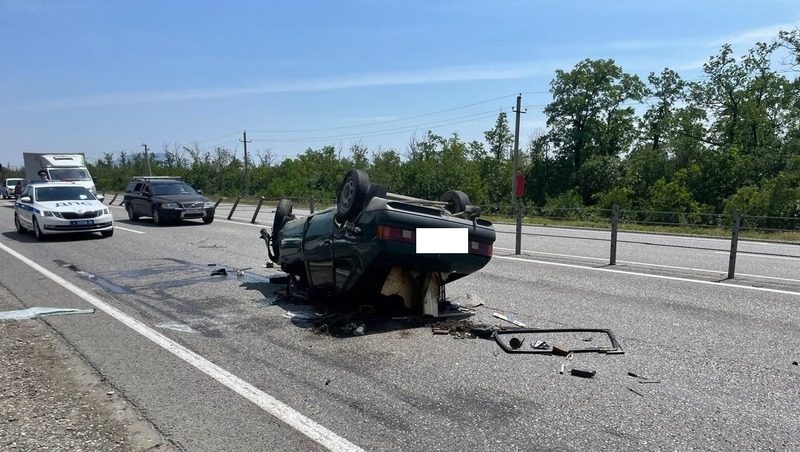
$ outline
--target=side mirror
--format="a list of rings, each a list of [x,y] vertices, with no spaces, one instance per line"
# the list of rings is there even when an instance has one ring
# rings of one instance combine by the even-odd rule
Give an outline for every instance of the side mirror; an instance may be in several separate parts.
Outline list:
[[[203,193],[203,191],[199,189],[195,190],[197,191],[197,193],[202,195]]]
[[[28,203],[32,202],[32,199],[28,196],[23,196],[19,198],[19,201],[26,203]]]
[[[97,194],[96,197],[98,201],[103,202],[104,198],[105,199],[103,195],[101,194]]]

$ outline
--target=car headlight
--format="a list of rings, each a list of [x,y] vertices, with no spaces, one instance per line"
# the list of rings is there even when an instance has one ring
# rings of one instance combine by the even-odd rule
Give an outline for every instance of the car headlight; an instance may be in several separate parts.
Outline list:
[[[212,202],[208,201],[206,202],[204,202],[203,208],[210,208],[214,207],[214,204]]]
[[[43,211],[43,215],[46,216],[52,217],[63,218],[62,214],[60,212],[52,211]]]
[[[161,204],[161,208],[170,209],[175,209],[179,208],[179,205],[177,203],[171,202],[169,203],[163,203]]]
[[[106,208],[102,210],[102,214],[105,215],[109,214],[110,212],[108,208]]]

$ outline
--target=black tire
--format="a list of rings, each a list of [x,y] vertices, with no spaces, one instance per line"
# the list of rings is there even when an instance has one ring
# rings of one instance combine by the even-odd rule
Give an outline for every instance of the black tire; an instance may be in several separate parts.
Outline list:
[[[337,208],[336,219],[341,223],[354,218],[359,215],[364,205],[370,191],[370,184],[368,175],[363,171],[356,169],[350,169],[344,177],[337,199]]]
[[[114,232],[114,231],[112,228],[111,230],[103,231],[101,231],[101,236],[105,238],[112,237]]]
[[[451,190],[443,194],[440,201],[447,202],[447,204],[444,208],[452,214],[456,214],[465,211],[467,206],[470,204],[470,198],[463,192],[455,190]]]
[[[134,214],[134,210],[132,205],[131,204],[127,204],[126,209],[128,217],[130,221],[137,221],[139,218],[139,216]]]
[[[165,222],[161,219],[159,214],[157,208],[153,207],[152,211],[152,215],[153,223],[156,225],[163,225]]]
[[[287,199],[281,199],[276,207],[272,230],[270,237],[272,252],[276,259],[279,257],[279,232],[287,222],[293,218],[292,210],[293,208],[293,204],[291,200]]]
[[[44,241],[46,238],[45,234],[42,232],[38,223],[34,215],[32,222],[32,227],[35,238],[39,241]]]
[[[210,224],[214,221],[214,217],[212,216],[206,216],[208,217],[203,217],[203,219],[202,219],[204,224]]]
[[[27,230],[22,224],[19,220],[17,213],[16,215],[15,213],[14,218],[15,226],[18,233],[23,234],[27,232]]]

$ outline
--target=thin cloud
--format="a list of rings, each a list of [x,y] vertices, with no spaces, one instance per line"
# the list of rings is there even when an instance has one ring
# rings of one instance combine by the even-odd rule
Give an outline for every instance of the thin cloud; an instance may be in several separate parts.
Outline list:
[[[507,64],[448,67],[417,71],[404,71],[392,73],[378,73],[289,81],[273,81],[250,87],[195,89],[171,91],[130,92],[104,94],[60,99],[33,105],[25,109],[50,109],[111,106],[226,98],[263,94],[302,92],[318,92],[356,88],[462,82],[524,79],[551,73],[556,66],[555,62],[545,63],[538,62],[513,65]]]
[[[707,43],[710,46],[717,47],[727,43],[733,45],[737,45],[741,44],[752,45],[758,42],[767,42],[777,38],[779,30],[791,30],[800,26],[800,20],[796,20],[792,22],[764,27],[748,30],[735,34],[729,35],[721,39],[714,40]]]

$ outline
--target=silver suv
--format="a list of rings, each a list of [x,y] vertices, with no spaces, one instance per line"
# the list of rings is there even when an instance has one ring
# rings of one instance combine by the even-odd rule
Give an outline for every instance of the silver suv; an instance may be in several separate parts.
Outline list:
[[[3,180],[2,187],[0,187],[0,193],[3,199],[15,198],[15,185],[19,182],[24,186],[24,179],[20,178],[7,178]]]

